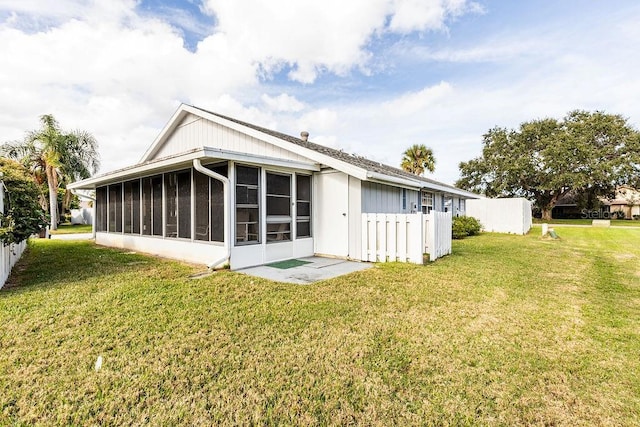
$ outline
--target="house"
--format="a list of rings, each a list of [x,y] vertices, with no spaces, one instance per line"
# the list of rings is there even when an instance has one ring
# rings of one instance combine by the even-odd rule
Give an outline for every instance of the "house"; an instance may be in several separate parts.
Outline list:
[[[322,255],[359,260],[361,256],[361,213],[407,213],[451,210],[459,214],[465,211],[465,200],[479,196],[439,182],[407,173],[402,170],[311,142],[306,131],[297,138],[188,105],[182,104],[136,165],[73,183],[71,189],[96,190],[95,237],[98,244],[135,250],[212,266],[228,264],[234,269],[305,256]]]
[[[572,191],[559,199],[552,211],[552,217],[558,219],[574,219],[578,218],[599,219],[615,219],[619,218],[626,219],[635,219],[640,218],[640,191],[626,185],[622,185],[616,189],[613,200],[601,197],[599,199],[601,207],[597,210],[591,210],[579,207],[578,200],[580,195]]]
[[[616,189],[615,198],[606,202],[609,206],[609,211],[612,213],[621,211],[625,219],[640,219],[640,191],[628,186],[621,186]]]

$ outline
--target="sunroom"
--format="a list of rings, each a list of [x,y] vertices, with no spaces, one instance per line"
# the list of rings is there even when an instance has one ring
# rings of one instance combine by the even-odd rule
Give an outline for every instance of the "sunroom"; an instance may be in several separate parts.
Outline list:
[[[126,248],[218,267],[229,264],[235,269],[268,262],[314,255],[312,212],[313,171],[318,167],[312,164],[299,164],[294,168],[276,164],[259,164],[204,156],[191,159],[191,165],[183,159],[172,159],[170,168],[159,162],[123,170],[104,179],[96,178],[95,189],[95,234],[97,244]],[[92,183],[85,181],[85,188]]]

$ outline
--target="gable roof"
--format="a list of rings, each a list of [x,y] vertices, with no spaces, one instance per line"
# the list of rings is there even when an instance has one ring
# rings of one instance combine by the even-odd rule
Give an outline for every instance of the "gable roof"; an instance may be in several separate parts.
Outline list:
[[[158,159],[154,158],[186,115],[193,114],[283,148],[297,153],[320,165],[325,165],[363,180],[387,183],[418,189],[423,188],[444,192],[469,198],[478,198],[482,196],[434,180],[409,173],[401,169],[328,147],[282,133],[187,104],[181,104],[167,124],[144,154],[138,165],[119,170],[126,171],[142,167],[150,168],[157,162],[167,162],[166,158]],[[204,151],[210,151],[209,147],[203,147]],[[104,177],[112,174],[105,174]]]

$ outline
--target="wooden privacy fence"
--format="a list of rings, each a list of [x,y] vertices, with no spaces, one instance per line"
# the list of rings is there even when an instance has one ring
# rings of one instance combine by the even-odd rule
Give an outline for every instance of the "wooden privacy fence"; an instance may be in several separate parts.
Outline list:
[[[452,212],[439,212],[433,211],[429,214],[423,215],[423,231],[425,246],[425,253],[429,253],[431,262],[441,257],[452,253]]]
[[[362,260],[374,262],[407,262],[423,264],[423,254],[428,253],[430,261],[451,253],[451,232],[452,218],[451,213],[433,212],[429,214],[378,214],[374,213],[362,214]]]

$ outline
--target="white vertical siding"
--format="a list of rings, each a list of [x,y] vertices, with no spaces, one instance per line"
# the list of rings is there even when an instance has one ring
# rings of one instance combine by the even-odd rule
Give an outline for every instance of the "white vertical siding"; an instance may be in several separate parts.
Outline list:
[[[349,210],[348,214],[349,218],[349,258],[355,259],[359,259],[361,252],[361,236],[362,230],[361,225],[362,203],[362,192],[361,185],[362,181],[356,178],[349,176]]]
[[[164,157],[203,147],[211,147],[235,152],[294,161],[308,162],[308,159],[291,151],[286,150],[210,121],[191,114],[186,116],[171,135],[150,160]]]

